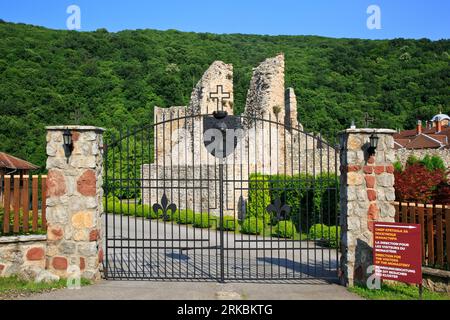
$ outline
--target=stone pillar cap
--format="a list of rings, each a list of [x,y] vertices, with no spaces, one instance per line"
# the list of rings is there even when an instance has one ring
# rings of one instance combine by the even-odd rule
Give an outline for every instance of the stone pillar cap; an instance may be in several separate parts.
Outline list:
[[[73,130],[80,131],[96,131],[103,132],[107,130],[105,129],[100,127],[92,126],[69,125],[62,125],[60,126],[45,126],[46,130],[51,131]]]
[[[386,129],[366,128],[351,128],[349,129],[344,130],[338,133],[342,134],[349,133],[359,134],[357,133],[370,134],[374,133],[381,134],[394,134],[397,132],[394,130],[390,129]]]

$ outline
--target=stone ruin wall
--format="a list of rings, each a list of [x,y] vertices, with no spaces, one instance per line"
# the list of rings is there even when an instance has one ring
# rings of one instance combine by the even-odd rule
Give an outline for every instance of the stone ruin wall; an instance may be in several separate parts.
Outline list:
[[[224,164],[224,195],[226,214],[233,214],[241,211],[243,201],[248,198],[248,180],[251,173],[292,175],[299,173],[319,174],[329,172],[331,176],[335,171],[335,151],[324,143],[322,149],[318,148],[316,139],[302,132],[303,128],[297,118],[297,101],[293,88],[284,89],[284,55],[279,55],[274,58],[269,58],[253,70],[253,75],[248,92],[245,110],[242,116],[243,134],[236,147],[235,152],[226,158]],[[155,163],[142,165],[143,189],[143,203],[151,205],[159,203],[165,191],[170,202],[174,203],[181,209],[193,209],[197,212],[219,212],[218,159],[208,153],[203,141],[203,116],[219,109],[227,110],[229,116],[233,114],[233,66],[220,62],[214,62],[206,72],[193,90],[189,107],[155,108]],[[230,98],[218,106],[216,101],[210,98],[210,94],[216,92],[218,84],[223,86],[223,92],[230,92]],[[265,121],[252,121],[255,117]]]
[[[444,162],[448,169],[450,166],[450,149],[406,149],[402,148],[404,149],[399,149],[395,150],[396,161],[400,161],[404,165],[405,165],[409,157],[413,155],[422,160],[426,155],[432,156],[437,154]]]

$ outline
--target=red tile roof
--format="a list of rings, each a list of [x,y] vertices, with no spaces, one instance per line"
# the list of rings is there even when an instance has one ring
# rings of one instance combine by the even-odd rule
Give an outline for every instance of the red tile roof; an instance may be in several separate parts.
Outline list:
[[[412,149],[440,148],[450,148],[450,126],[444,126],[440,132],[436,132],[437,127],[427,128],[423,128],[422,133],[418,135],[416,130],[405,130],[394,134],[395,148],[397,149],[401,148]]]
[[[39,169],[39,167],[31,163],[13,156],[2,152],[0,152],[0,168],[14,169],[25,170],[34,170]]]

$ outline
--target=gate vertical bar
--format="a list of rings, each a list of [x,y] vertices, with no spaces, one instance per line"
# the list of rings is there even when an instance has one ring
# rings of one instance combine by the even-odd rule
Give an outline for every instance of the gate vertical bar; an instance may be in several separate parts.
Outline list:
[[[108,150],[107,145],[105,149],[104,147],[105,169],[105,187],[104,189],[106,202],[105,200],[105,206],[104,210],[105,216],[105,233],[106,237],[105,252],[105,266],[104,275],[106,280],[108,280],[109,274],[108,276],[109,271],[109,267],[108,269],[109,264],[108,237],[108,198],[109,194],[108,181]]]
[[[223,283],[225,282],[224,257],[224,230],[223,226],[224,216],[224,199],[223,195],[224,187],[223,185],[224,181],[223,177],[224,165],[225,149],[226,141],[225,130],[221,130],[223,137],[222,152],[222,156],[219,163],[219,198],[220,218],[219,216],[220,222],[219,221],[220,229],[220,282]]]

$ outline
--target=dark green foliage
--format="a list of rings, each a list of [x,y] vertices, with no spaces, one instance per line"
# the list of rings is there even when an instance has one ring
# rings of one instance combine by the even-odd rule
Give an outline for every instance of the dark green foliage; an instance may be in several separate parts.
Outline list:
[[[198,213],[200,214],[195,214],[193,224],[194,227],[199,228],[209,228],[211,227],[213,223],[213,219],[206,213]]]
[[[436,155],[431,156],[427,154],[424,157],[420,162],[423,166],[425,166],[428,171],[443,170],[444,172],[447,168],[444,163],[443,159]]]
[[[309,238],[312,240],[321,240],[328,239],[329,237],[329,228],[327,225],[321,224],[315,224],[313,225],[312,225],[309,231]]]
[[[241,227],[240,232],[244,234],[250,234],[254,235],[261,234],[261,233],[264,229],[264,224],[262,220],[257,218],[258,217],[248,217],[241,223]]]
[[[270,193],[269,176],[265,175],[257,174],[251,174],[249,180],[249,192],[248,205],[247,209],[248,211],[248,216],[253,217],[257,217],[267,223],[271,222],[270,221],[270,216],[266,210],[267,206],[270,204]]]
[[[309,238],[312,240],[320,240],[325,243],[325,245],[332,248],[336,248],[339,246],[340,238],[340,227],[336,226],[329,226],[322,224],[317,224],[310,227],[309,233]]]
[[[193,211],[186,209],[188,210],[178,210],[174,215],[174,220],[179,224],[185,225],[188,224],[192,224],[194,221],[194,212],[191,212]]]
[[[295,227],[291,221],[287,220],[283,221],[279,221],[272,230],[272,235],[276,237],[285,238],[293,238],[296,231]]]
[[[412,165],[420,163],[420,161],[416,156],[412,155],[410,155],[407,160],[406,163],[407,165],[412,166]]]
[[[235,114],[240,114],[243,110],[253,67],[268,57],[284,51],[286,58],[286,86],[295,88],[299,100],[298,110],[299,116],[307,131],[321,132],[326,138],[333,139],[337,131],[348,127],[352,117],[358,126],[362,126],[365,111],[375,118],[374,127],[401,128],[414,128],[417,119],[430,119],[441,107],[450,105],[448,81],[450,74],[449,59],[450,41],[409,40],[405,39],[381,40],[336,39],[307,36],[279,36],[275,37],[237,34],[230,35],[200,34],[174,31],[139,30],[111,33],[101,29],[94,32],[78,32],[48,29],[21,24],[0,23],[0,137],[0,150],[10,153],[39,165],[45,170],[45,125],[76,124],[95,125],[107,128],[106,142],[114,132],[117,139],[120,129],[153,122],[153,106],[188,105],[192,88],[213,60],[221,60],[234,65]],[[130,198],[136,194],[132,184],[129,189],[120,188],[120,198]],[[143,154],[144,160],[151,155]]]
[[[403,167],[401,162],[399,161],[394,162],[393,164],[395,171],[400,172],[403,170]]]
[[[118,214],[122,214],[126,216],[130,216],[143,217],[148,218],[157,219],[161,217],[161,212],[158,216],[149,205],[140,205],[137,201],[131,200],[120,200],[117,198],[110,197],[107,201],[104,197],[103,200],[103,208],[105,212]]]
[[[223,221],[223,230],[230,231],[235,231],[236,227],[237,220],[235,220],[235,218],[231,216],[224,216]],[[220,229],[220,224],[219,226],[218,224],[218,229]],[[217,222],[219,224],[219,218]]]
[[[340,243],[340,234],[341,230],[339,226],[330,226],[329,229],[329,237],[328,242],[329,240],[329,246],[333,248],[338,248]]]
[[[289,215],[280,217],[284,220],[292,220],[299,232],[306,232],[311,225],[321,222],[328,225],[332,225],[336,223],[339,209],[338,205],[339,197],[338,193],[339,185],[334,173],[322,173],[324,174],[314,176],[307,174],[298,174],[293,176],[277,175],[270,176],[270,194],[271,202],[274,203],[276,199],[281,199],[282,203],[288,205],[291,209]],[[272,223],[274,217],[272,215]]]

